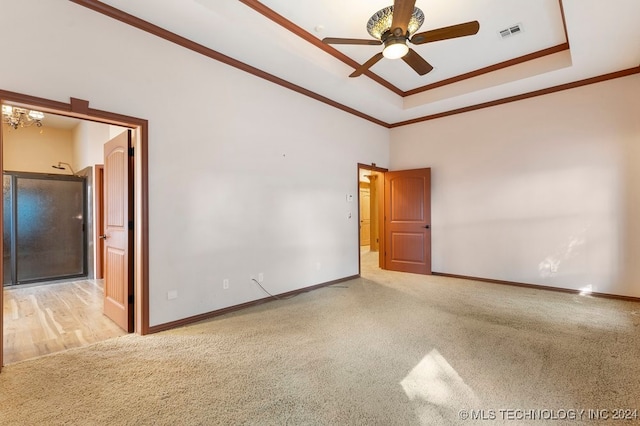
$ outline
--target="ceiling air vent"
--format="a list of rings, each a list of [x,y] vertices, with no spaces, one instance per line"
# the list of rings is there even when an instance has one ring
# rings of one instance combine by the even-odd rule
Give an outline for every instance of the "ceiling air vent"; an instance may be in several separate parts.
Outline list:
[[[520,34],[522,31],[522,25],[519,23],[502,30],[498,32],[501,38],[506,38],[515,35]]]

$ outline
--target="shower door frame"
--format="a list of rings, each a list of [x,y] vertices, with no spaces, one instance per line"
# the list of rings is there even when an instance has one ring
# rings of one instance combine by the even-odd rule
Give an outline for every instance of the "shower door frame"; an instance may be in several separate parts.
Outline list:
[[[87,251],[88,247],[86,235],[88,230],[87,225],[88,204],[87,195],[87,185],[86,178],[73,175],[50,174],[14,171],[3,171],[3,176],[7,175],[12,177],[11,188],[11,209],[12,207],[10,229],[11,239],[11,283],[3,283],[3,287],[5,286],[10,288],[25,284],[52,282],[67,279],[87,277],[88,269],[88,260]],[[83,232],[82,237],[82,272],[78,274],[72,274],[22,280],[18,279],[19,264],[18,261],[18,229],[17,225],[18,211],[17,182],[19,178],[31,179],[82,182],[82,212],[83,216],[82,221]]]

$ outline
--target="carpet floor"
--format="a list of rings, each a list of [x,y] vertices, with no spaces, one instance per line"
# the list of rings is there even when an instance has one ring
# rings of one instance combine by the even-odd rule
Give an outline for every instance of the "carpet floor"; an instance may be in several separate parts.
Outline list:
[[[0,423],[10,425],[444,425],[467,424],[616,424],[614,416],[624,415],[628,420],[620,424],[640,424],[640,307],[639,303],[438,277],[396,273],[363,267],[363,277],[282,300],[277,300],[186,327],[147,336],[127,335],[84,347],[5,366],[0,377]]]

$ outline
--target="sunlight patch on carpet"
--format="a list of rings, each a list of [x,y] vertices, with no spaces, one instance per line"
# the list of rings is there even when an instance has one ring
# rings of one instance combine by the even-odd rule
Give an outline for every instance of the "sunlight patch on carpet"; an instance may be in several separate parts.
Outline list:
[[[405,393],[410,400],[417,403],[425,403],[449,410],[462,406],[467,407],[477,406],[478,399],[473,391],[464,381],[456,371],[438,351],[434,349],[426,355],[400,383]]]

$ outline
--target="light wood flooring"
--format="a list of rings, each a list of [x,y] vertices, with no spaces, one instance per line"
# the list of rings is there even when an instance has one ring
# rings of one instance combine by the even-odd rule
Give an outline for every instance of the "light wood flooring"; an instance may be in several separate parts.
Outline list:
[[[19,288],[4,289],[3,317],[4,321],[4,365],[39,356],[85,345],[127,334],[103,314],[103,293],[101,280],[83,280],[64,283],[48,284]]]

